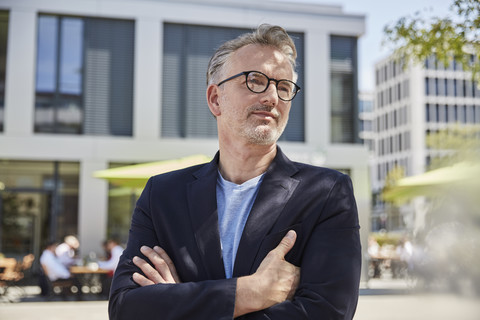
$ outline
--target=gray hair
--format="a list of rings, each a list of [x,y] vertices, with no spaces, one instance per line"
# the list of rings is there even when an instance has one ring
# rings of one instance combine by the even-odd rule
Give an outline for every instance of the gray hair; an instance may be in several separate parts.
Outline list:
[[[223,69],[232,53],[245,46],[250,44],[254,44],[266,46],[271,46],[279,50],[288,58],[295,75],[296,60],[297,54],[294,42],[284,29],[279,26],[275,26],[267,24],[262,24],[257,29],[250,33],[245,33],[234,39],[226,42],[219,47],[211,58],[207,70],[207,85],[209,85],[220,81],[219,77],[222,76]]]

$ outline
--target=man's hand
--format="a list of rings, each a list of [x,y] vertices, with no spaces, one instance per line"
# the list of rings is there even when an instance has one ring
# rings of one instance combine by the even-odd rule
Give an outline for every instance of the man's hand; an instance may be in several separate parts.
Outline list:
[[[237,279],[237,288],[234,315],[236,317],[248,313],[265,309],[278,303],[292,299],[298,286],[300,278],[300,268],[291,264],[284,259],[285,255],[290,251],[294,244],[296,239],[296,233],[291,229],[277,247],[268,253],[255,273],[249,276],[241,277]]]
[[[180,281],[175,266],[170,258],[162,248],[155,246],[153,249],[143,245],[140,250],[150,261],[155,266],[153,267],[143,259],[135,256],[133,259],[134,264],[141,269],[144,274],[136,273],[133,274],[133,280],[141,286],[146,286],[161,283],[180,283]]]

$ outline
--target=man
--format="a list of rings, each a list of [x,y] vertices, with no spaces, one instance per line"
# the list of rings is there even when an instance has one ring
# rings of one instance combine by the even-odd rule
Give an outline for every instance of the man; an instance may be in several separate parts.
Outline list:
[[[55,281],[61,279],[70,279],[71,275],[68,269],[56,255],[55,251],[58,245],[58,242],[49,242],[46,246],[40,258],[40,262],[45,274],[51,281]]]
[[[113,272],[116,269],[119,259],[123,252],[123,248],[120,246],[118,241],[114,239],[110,239],[106,241],[105,241],[104,245],[106,253],[108,254],[108,259],[101,261],[98,262],[100,268],[107,270],[109,270]]]
[[[57,246],[55,253],[58,258],[67,268],[77,263],[76,254],[77,249],[78,251],[79,245],[79,241],[74,235],[69,235],[64,237],[64,242]]]
[[[128,244],[119,262],[112,285],[109,307],[110,319],[230,319],[238,317],[245,319],[352,319],[357,303],[361,262],[358,217],[350,179],[337,171],[291,162],[275,144],[287,124],[291,102],[299,88],[294,82],[296,50],[292,40],[280,26],[261,25],[256,31],[225,43],[216,51],[209,64],[207,75],[207,100],[210,110],[217,120],[219,151],[211,163],[151,177],[138,201],[132,220]]]

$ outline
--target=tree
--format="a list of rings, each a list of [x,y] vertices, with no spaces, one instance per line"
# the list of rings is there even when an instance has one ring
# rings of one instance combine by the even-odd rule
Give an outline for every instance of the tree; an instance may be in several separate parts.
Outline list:
[[[462,162],[480,163],[480,128],[477,126],[455,126],[450,128],[433,132],[427,135],[426,140],[426,144],[429,149],[437,153],[436,156],[432,157],[429,170],[432,170]]]
[[[461,65],[465,71],[471,71],[473,80],[480,84],[480,0],[454,0],[450,8],[454,15],[453,17],[436,17],[424,18],[419,11],[412,16],[402,17],[394,23],[384,27],[384,45],[393,45],[395,54],[402,60],[422,63],[432,55],[447,68],[454,60]]]

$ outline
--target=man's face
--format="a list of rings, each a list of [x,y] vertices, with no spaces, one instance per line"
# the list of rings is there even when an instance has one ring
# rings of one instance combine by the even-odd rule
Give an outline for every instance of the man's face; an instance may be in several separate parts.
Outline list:
[[[220,115],[216,115],[219,126],[219,134],[225,138],[241,139],[248,144],[269,145],[276,142],[284,130],[288,120],[291,103],[279,99],[275,83],[271,82],[266,91],[262,93],[251,92],[245,85],[245,76],[240,76],[221,85],[219,92],[219,103]],[[272,46],[248,45],[234,52],[225,67],[224,76],[226,78],[244,71],[259,71],[271,78],[293,80],[293,70],[286,56]]]

